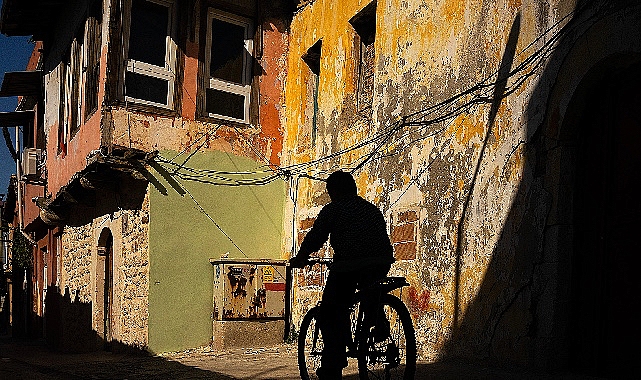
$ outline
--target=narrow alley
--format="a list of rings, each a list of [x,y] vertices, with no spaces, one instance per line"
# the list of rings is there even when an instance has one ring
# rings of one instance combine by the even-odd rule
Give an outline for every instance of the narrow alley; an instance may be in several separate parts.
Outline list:
[[[299,379],[298,368],[296,362],[296,345],[286,343],[265,348],[255,348],[233,349],[215,353],[210,347],[201,348],[159,356],[137,353],[113,353],[102,351],[79,354],[66,354],[53,352],[47,349],[42,341],[0,339],[0,380],[24,380],[125,379],[204,379],[225,380],[229,379],[276,380]],[[573,380],[588,379],[597,380],[601,378],[562,373],[553,375],[518,371],[513,369],[498,369],[461,363],[436,363],[430,364],[423,362],[418,365],[416,379],[429,379],[452,380],[458,379],[475,380],[509,380],[514,379]],[[358,379],[355,363],[351,363],[343,373],[344,379]]]

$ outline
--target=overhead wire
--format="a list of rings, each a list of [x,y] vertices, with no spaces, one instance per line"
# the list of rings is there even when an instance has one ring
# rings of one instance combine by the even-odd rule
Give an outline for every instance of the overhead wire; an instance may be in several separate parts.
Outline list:
[[[528,78],[535,74],[536,70],[541,67],[554,50],[557,43],[568,34],[567,31],[570,27],[576,26],[568,22],[558,31],[540,48],[521,62],[517,67],[510,71],[505,81],[512,77],[517,73],[524,70],[527,65],[533,62],[534,58],[538,56],[543,56],[535,61],[532,69],[519,77],[510,87],[506,87],[506,90],[502,96],[504,98],[515,92]],[[398,202],[409,189],[431,166],[435,160],[433,159],[423,168],[416,173],[408,182],[396,200],[390,203],[389,208]],[[575,15],[585,8],[581,8],[570,13],[548,28],[545,33],[526,46],[518,55],[522,55],[524,51],[533,46],[536,42],[541,40],[547,33],[556,28],[567,19]],[[596,15],[593,15],[579,24],[582,24],[591,20]],[[451,134],[445,145],[451,140],[455,134]],[[518,147],[525,142],[520,141]],[[441,129],[446,130],[448,126]],[[517,150],[516,146],[512,151]]]
[[[194,154],[205,146],[201,143],[187,158],[181,165],[173,162],[204,137],[217,132],[221,125],[216,125],[214,131],[208,130],[172,159],[166,159],[160,156],[154,158],[160,163],[172,168],[171,174],[182,180],[199,182],[212,185],[233,186],[262,186],[277,180],[293,180],[297,190],[300,177],[322,182],[331,169],[321,169],[327,163],[358,150],[371,147],[369,151],[362,154],[347,164],[348,169],[353,172],[360,170],[369,163],[400,154],[418,142],[440,135],[450,128],[455,118],[465,113],[469,113],[472,108],[492,101],[491,94],[493,87],[500,81],[511,81],[502,97],[511,95],[542,67],[559,42],[572,26],[570,21],[559,28],[564,22],[575,15],[576,9],[560,19],[527,45],[516,56],[522,56],[543,41],[542,45],[537,48],[527,56],[504,78],[498,78],[498,70],[491,73],[482,80],[442,101],[406,115],[397,120],[384,122],[385,126],[362,140],[343,148],[315,159],[283,166],[271,162],[238,127],[232,126],[256,157],[265,162],[266,168],[246,171],[227,171],[191,168],[185,165]],[[430,169],[436,159],[432,159],[412,177],[395,200],[390,205],[397,203],[413,184]],[[195,199],[191,193],[187,192],[197,206],[234,245],[240,252],[244,253],[203,208]],[[420,133],[434,126],[438,127],[423,134]],[[290,194],[295,205],[298,196]],[[446,142],[451,140],[456,134],[451,134]],[[461,123],[456,130],[461,129]]]
[[[503,97],[509,96],[516,90],[541,67],[554,49],[554,44],[566,34],[566,29],[570,26],[566,24],[557,32],[540,48],[528,57],[509,73],[506,78],[494,78],[498,72],[493,73],[484,80],[464,91],[455,95],[443,102],[406,116],[405,119],[415,118],[419,116],[429,116],[431,111],[438,111],[447,107],[450,103],[455,103],[466,95],[477,93],[474,97],[445,113],[437,115],[430,119],[417,120],[404,122],[405,126],[421,126],[420,130],[431,125],[438,124],[468,111],[470,107],[491,101],[488,95],[483,96],[485,91],[490,91],[496,82],[503,80],[507,81],[511,78],[516,78],[503,95]],[[435,131],[414,139],[408,144],[404,144],[404,150],[416,142],[440,133],[449,128],[446,126]],[[553,26],[547,29],[545,33],[549,33],[574,14],[570,13],[560,20]],[[401,140],[415,133],[418,130],[414,127],[398,138]],[[521,55],[535,43],[532,42],[518,54]],[[539,41],[544,37],[540,36],[535,41]],[[376,155],[370,154],[369,157],[373,159]]]
[[[188,194],[191,199],[194,203],[198,210],[206,216],[217,228],[232,244],[234,247],[246,257],[248,257],[247,255],[235,242],[222,228],[211,216],[200,204],[191,193],[187,188],[183,188],[186,194]]]

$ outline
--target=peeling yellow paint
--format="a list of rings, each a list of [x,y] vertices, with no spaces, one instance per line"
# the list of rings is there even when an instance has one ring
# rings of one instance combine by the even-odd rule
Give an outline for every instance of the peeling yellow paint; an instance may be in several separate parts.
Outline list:
[[[485,126],[481,123],[476,122],[473,118],[465,114],[461,114],[463,115],[459,115],[453,124],[456,125],[456,130],[457,142],[465,146],[467,146],[473,138],[483,139],[485,131]]]
[[[403,173],[402,176],[403,185],[407,185],[412,179],[407,173]]]
[[[458,94],[485,80],[494,80],[504,55],[511,26],[519,11],[523,20],[516,51],[520,52],[531,42],[542,25],[532,6],[522,10],[521,0],[508,0],[491,3],[473,0],[378,0],[376,21],[374,99],[369,115],[356,109],[358,54],[355,32],[348,21],[370,2],[363,0],[314,0],[301,9],[292,20],[286,90],[286,160],[295,163],[321,157],[361,142],[405,115],[411,115]],[[492,120],[487,119],[493,104],[477,102],[451,120],[433,127],[439,133],[430,135],[433,130],[403,131],[407,139],[392,138],[379,149],[387,155],[360,169],[356,180],[359,191],[380,206],[390,219],[400,209],[414,207],[425,217],[419,222],[416,260],[396,263],[393,268],[395,274],[406,276],[415,291],[414,306],[430,310],[414,317],[420,356],[432,360],[439,358],[443,349],[450,349],[451,337],[470,311],[479,294],[522,177],[525,157],[521,149],[514,150],[522,136],[519,113],[523,112],[530,89],[524,85],[500,100],[498,112]],[[322,49],[318,112],[320,123],[316,143],[312,146],[307,92],[308,70],[301,56],[321,38]],[[299,192],[298,214],[312,215],[319,207],[318,187],[308,183]],[[370,145],[323,163],[322,171],[351,165],[372,151]],[[476,182],[462,232],[457,228],[462,212],[465,192],[474,174]],[[462,266],[454,269],[455,255],[460,255]],[[527,57],[516,55],[513,68]],[[480,96],[492,96],[492,88],[486,88]],[[478,173],[473,172],[477,163],[481,165]],[[461,238],[461,250],[456,246]]]
[[[370,182],[370,176],[365,172],[361,172],[357,177],[356,175],[355,181],[359,190],[361,194],[359,195],[363,196],[367,189],[368,185]]]
[[[455,22],[460,19],[464,11],[465,5],[465,1],[455,0],[446,0],[443,5],[443,10],[445,17],[448,22]]]

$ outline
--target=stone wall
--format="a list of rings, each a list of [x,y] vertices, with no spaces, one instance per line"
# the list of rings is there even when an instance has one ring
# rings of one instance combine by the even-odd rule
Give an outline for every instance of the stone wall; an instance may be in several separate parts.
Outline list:
[[[119,340],[124,344],[137,347],[146,347],[148,340],[148,303],[149,281],[149,200],[147,195],[140,210],[123,211],[120,217],[122,224],[122,256],[119,268],[121,275],[119,283],[120,303],[120,329]]]
[[[96,248],[94,236],[94,229],[92,224],[88,224],[80,227],[69,227],[65,229],[62,235],[61,268],[61,279],[60,288],[64,295],[69,294],[72,299],[76,298],[82,302],[92,302],[91,274],[92,270],[92,257]]]
[[[137,348],[146,348],[148,340],[148,301],[149,279],[149,206],[148,197],[145,197],[140,209],[123,210],[93,218],[89,223],[78,226],[66,226],[62,235],[61,268],[61,293],[71,301],[90,305],[91,315],[78,315],[78,319],[88,320],[93,328],[93,333],[98,339],[98,347],[102,347],[100,339],[104,338],[103,318],[104,286],[101,281],[104,276],[104,257],[98,256],[98,247],[105,243],[101,241],[108,230],[113,236],[113,287],[111,339],[128,347]]]

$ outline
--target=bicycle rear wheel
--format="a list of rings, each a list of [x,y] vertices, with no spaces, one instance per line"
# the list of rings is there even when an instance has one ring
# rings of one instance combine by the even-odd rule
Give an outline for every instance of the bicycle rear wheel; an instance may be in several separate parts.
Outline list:
[[[300,374],[302,380],[318,379],[315,371],[320,367],[323,348],[323,340],[318,323],[319,307],[314,307],[307,312],[301,323],[298,339],[298,363]]]
[[[359,375],[362,380],[375,379],[384,379],[388,380],[397,379],[414,379],[416,368],[416,342],[413,324],[408,310],[400,299],[390,294],[384,294],[378,305],[383,307],[386,318],[389,323],[389,335],[380,336],[380,332],[386,329],[386,322],[377,318],[372,329],[362,334],[359,339],[358,359]],[[374,332],[378,329],[378,333]]]

